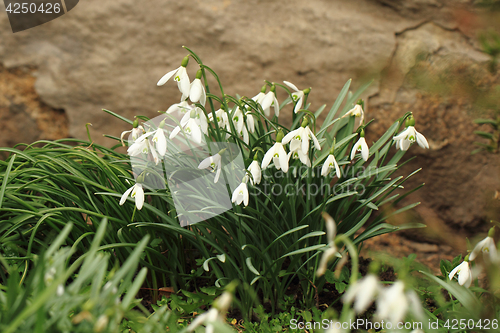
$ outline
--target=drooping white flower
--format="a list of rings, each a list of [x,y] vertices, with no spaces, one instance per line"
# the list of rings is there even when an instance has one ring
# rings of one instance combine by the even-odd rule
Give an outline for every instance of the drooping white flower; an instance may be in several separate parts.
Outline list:
[[[401,281],[396,281],[393,285],[388,288],[384,289],[380,294],[377,300],[377,307],[376,318],[380,320],[386,320],[394,324],[397,323],[402,322],[408,310],[409,305],[408,300],[405,294],[405,284]]]
[[[273,84],[270,91],[266,94],[261,103],[260,103],[263,109],[266,116],[270,116],[270,107],[273,106],[275,113],[275,114],[278,118],[280,109],[279,108],[280,106],[275,94],[275,87]]]
[[[267,85],[264,85],[261,89],[261,90],[258,94],[253,97],[252,96],[252,100],[259,104],[261,104],[266,95],[265,93],[267,88]]]
[[[146,154],[150,152],[150,147],[148,137],[150,133],[145,133],[136,139],[134,143],[127,149],[127,153],[131,156],[136,156],[142,154]]]
[[[195,103],[200,102],[200,104],[204,106],[206,102],[206,94],[205,89],[201,81],[202,71],[198,69],[195,80],[191,83],[190,88],[189,99],[190,97],[191,102]]]
[[[220,153],[217,153],[216,155],[210,156],[206,158],[199,164],[198,169],[205,169],[209,167],[213,168],[212,169],[212,172],[216,172],[214,180],[214,183],[217,183],[219,179],[222,168],[221,161],[222,161]]]
[[[288,161],[289,157],[286,152],[281,142],[276,142],[266,153],[262,161],[261,168],[266,170],[272,159],[277,170],[281,169],[284,173],[288,171]]]
[[[493,236],[493,227],[489,232],[488,237],[477,243],[472,252],[470,253],[469,258],[470,261],[474,260],[481,251],[484,257],[491,263],[497,262],[499,259],[498,253]]]
[[[349,303],[354,302],[354,310],[359,314],[363,313],[370,306],[377,296],[381,291],[381,289],[378,278],[372,273],[369,273],[363,278],[350,285],[343,297],[343,301]]]
[[[396,142],[396,147],[403,151],[407,151],[412,142],[416,142],[420,147],[429,149],[428,143],[426,139],[421,133],[417,132],[413,126],[408,126],[405,130],[398,135],[393,138]]]
[[[218,320],[219,316],[219,313],[216,308],[211,308],[210,310],[204,313],[197,316],[188,326],[186,331],[188,332],[192,332],[196,329],[195,328],[203,324],[205,325],[205,333],[212,333],[214,332],[214,328],[213,323]]]
[[[321,174],[322,176],[326,176],[330,174],[331,170],[334,169],[336,173],[337,178],[341,178],[341,172],[338,164],[333,154],[329,154],[322,167]]]
[[[222,109],[219,109],[215,111],[216,122],[217,121],[219,128],[227,128],[229,123],[228,122],[228,117],[226,112]],[[214,121],[212,112],[208,113],[208,119],[213,122]]]
[[[177,82],[179,90],[182,94],[181,101],[183,101],[189,96],[190,90],[190,81],[186,69],[187,64],[189,60],[189,56],[186,56],[183,60],[180,67],[171,71],[166,74],[158,81],[157,85],[160,86],[164,85],[170,78],[174,77],[174,80]]]
[[[187,100],[183,100],[185,101],[171,105],[167,110],[166,113],[170,114],[176,112],[183,114],[190,113],[190,111],[194,109],[194,106],[188,104]]]
[[[299,148],[294,149],[296,150],[291,150],[288,155],[288,159],[292,158],[293,159],[300,159],[300,161],[304,164],[309,167],[311,167],[311,163],[307,151],[306,153],[304,152],[300,149],[300,145],[294,145]],[[299,140],[292,139],[292,145],[294,142]]]
[[[245,114],[246,124],[250,133],[254,133],[255,131],[255,122],[254,115],[250,112],[252,111],[247,111]]]
[[[313,140],[314,146],[317,150],[322,150],[318,140],[307,124],[306,126],[302,126],[288,133],[283,139],[282,143],[286,144],[291,141],[290,146],[291,151],[296,151],[297,149],[301,149],[303,153],[307,154],[309,151],[309,140]]]
[[[361,135],[357,142],[353,145],[350,157],[352,161],[355,156],[357,151],[361,151],[361,155],[364,161],[367,161],[369,156],[369,149],[367,145],[366,141],[364,137],[364,131],[362,130],[360,135]]]
[[[131,138],[132,142],[135,142],[144,132],[144,128],[140,125],[135,126],[136,122],[135,120],[134,123],[134,127],[132,130],[124,131],[121,134],[120,139],[123,147],[125,144],[123,140],[126,133],[131,133]]]
[[[417,142],[418,145],[423,148],[429,148],[428,142],[424,136],[420,133],[416,131],[414,127],[415,121],[413,115],[410,115],[406,120],[406,126],[407,126],[405,130],[399,134],[393,137],[393,139],[396,143],[396,148],[401,150],[406,151],[413,142]]]
[[[328,213],[323,213],[323,217],[325,220],[325,224],[327,231],[327,242],[328,240],[327,249],[323,253],[316,273],[318,277],[319,276],[325,275],[327,268],[328,263],[332,257],[339,255],[338,250],[336,246],[334,241],[336,234],[336,225],[334,220]]]
[[[258,161],[257,160],[253,160],[247,170],[251,173],[252,177],[250,180],[250,181],[252,185],[256,184],[260,184],[261,180],[261,168]]]
[[[247,186],[246,181],[247,181],[247,177],[245,176],[242,182],[233,192],[231,201],[236,204],[239,205],[243,202],[245,207],[246,205],[247,207],[249,199],[249,195]]]
[[[143,206],[145,198],[144,193],[144,191],[141,183],[136,183],[136,184],[129,188],[122,196],[120,200],[119,204],[122,205],[124,204],[129,194],[131,193],[131,197],[135,199],[135,204],[138,210],[141,210]]]
[[[305,92],[298,89],[295,85],[290,82],[286,81],[283,81],[286,85],[295,91],[291,95],[292,100],[296,103],[294,109],[294,113],[298,113],[298,110],[302,109],[303,104],[305,95]]]
[[[449,279],[452,280],[455,275],[458,274],[458,284],[463,285],[468,288],[471,285],[472,281],[472,272],[469,265],[469,256],[466,256],[463,262],[453,269],[449,274]]]
[[[364,118],[364,112],[361,106],[362,105],[356,104],[353,108],[344,114],[341,118],[346,118],[344,117],[351,116],[360,117],[360,125],[363,124]]]
[[[169,136],[170,139],[174,139],[181,130],[181,126],[183,128],[185,133],[189,137],[194,141],[198,143],[202,143],[202,133],[207,134],[208,126],[207,119],[203,111],[200,108],[196,107],[189,113],[186,113],[183,117],[180,122],[180,126],[176,126]]]

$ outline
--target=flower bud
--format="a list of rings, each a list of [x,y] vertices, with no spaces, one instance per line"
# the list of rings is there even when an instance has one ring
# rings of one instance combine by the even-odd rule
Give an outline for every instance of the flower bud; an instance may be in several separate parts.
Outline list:
[[[360,137],[364,137],[365,135],[364,129],[363,128],[360,132]]]
[[[139,119],[137,118],[136,117],[133,123],[133,128],[137,128],[139,125]]]
[[[267,85],[263,85],[260,92],[265,93],[267,89]]]
[[[303,90],[304,94],[307,95],[309,94],[312,88],[307,88]]]
[[[182,61],[181,64],[182,67],[187,67],[189,60],[189,55],[187,56],[185,56]]]
[[[488,233],[488,237],[489,237],[493,238],[494,236],[494,231],[495,227],[494,227],[490,228],[490,229]]]
[[[309,121],[307,117],[304,117],[303,121],[302,122],[301,127],[305,127],[304,128],[309,124]]]
[[[276,142],[281,142],[284,136],[284,134],[282,130],[283,129],[279,129],[277,134],[276,137]]]
[[[412,114],[411,114],[407,117],[406,121],[406,125],[407,127],[410,126],[414,126],[415,124],[415,120]]]
[[[196,79],[201,79],[202,75],[202,71],[203,70],[199,69],[196,74],[195,80]]]

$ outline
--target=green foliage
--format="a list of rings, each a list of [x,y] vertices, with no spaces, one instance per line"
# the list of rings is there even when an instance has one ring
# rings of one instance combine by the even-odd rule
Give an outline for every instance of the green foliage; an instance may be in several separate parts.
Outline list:
[[[130,329],[136,332],[164,332],[167,326],[176,327],[176,317],[171,315],[166,306],[157,308],[151,316],[135,297],[146,276],[146,268],[138,269],[139,260],[148,241],[147,237],[138,243],[121,267],[115,266],[109,269],[110,255],[102,250],[100,244],[105,236],[107,220],[103,219],[87,252],[68,263],[75,253],[75,248],[61,246],[67,239],[73,228],[73,223],[68,223],[47,249],[38,255],[32,257],[31,268],[26,278],[20,276],[15,266],[8,264],[9,258],[2,258],[2,267],[7,273],[0,286],[0,331],[4,333],[17,332],[121,332],[125,329]]]

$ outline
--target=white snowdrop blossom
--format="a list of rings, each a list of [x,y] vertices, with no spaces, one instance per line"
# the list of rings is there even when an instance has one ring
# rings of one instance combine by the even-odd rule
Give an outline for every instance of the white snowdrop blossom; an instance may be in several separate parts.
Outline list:
[[[429,148],[428,142],[424,136],[420,133],[416,131],[414,127],[415,123],[415,119],[411,113],[406,120],[406,126],[407,126],[405,130],[399,134],[393,137],[393,139],[396,143],[396,149],[400,149],[405,152],[413,142],[417,142],[418,145],[423,148]]]
[[[270,116],[270,107],[273,106],[276,117],[280,116],[279,115],[279,110],[280,112],[279,106],[280,106],[275,94],[275,87],[273,84],[270,91],[266,94],[261,103],[260,103],[263,109],[266,116]]]
[[[360,137],[357,142],[353,145],[350,157],[352,161],[355,156],[357,151],[360,151],[362,157],[364,161],[367,161],[369,156],[369,149],[367,145],[366,141],[364,137],[364,132],[362,129],[360,136]]]
[[[201,105],[205,106],[206,100],[206,96],[205,87],[204,87],[202,82],[201,81],[202,71],[198,70],[195,80],[191,83],[190,87],[189,98],[191,102],[195,103],[199,102]]]
[[[135,140],[135,142],[127,149],[127,153],[131,156],[136,156],[141,154],[145,154],[149,153],[150,149],[150,147],[148,137],[150,133],[145,133]]]
[[[216,155],[210,156],[206,158],[199,164],[198,169],[205,169],[209,167],[213,168],[212,169],[212,172],[216,172],[214,180],[214,183],[217,183],[219,179],[222,168],[221,161],[221,157],[220,153],[217,153]]]
[[[122,196],[120,200],[119,204],[122,205],[124,204],[130,193],[131,197],[135,199],[135,204],[138,210],[141,210],[143,206],[145,198],[144,191],[141,183],[136,183],[136,184],[129,188]]]
[[[220,297],[216,299],[212,308],[208,311],[204,313],[197,316],[190,324],[186,329],[187,332],[193,332],[196,328],[202,324],[205,324],[205,333],[214,333],[214,327],[213,323],[217,322],[224,323],[225,314],[231,305],[232,297],[231,293],[225,291]]]
[[[449,274],[449,279],[452,280],[455,275],[458,274],[458,284],[463,285],[468,288],[471,285],[472,281],[472,272],[469,265],[469,255],[467,255],[462,263],[460,264],[452,270]]]
[[[363,124],[364,120],[364,112],[361,106],[362,105],[356,104],[353,108],[344,114],[341,118],[346,118],[344,117],[351,116],[360,117],[360,125]]]
[[[252,185],[256,184],[260,184],[261,180],[261,168],[258,161],[256,160],[254,160],[250,165],[247,170],[249,171],[252,176],[252,177],[250,180],[250,181]]]
[[[178,85],[179,90],[182,94],[181,101],[184,101],[189,96],[190,92],[190,82],[189,77],[187,73],[186,67],[190,56],[186,56],[183,60],[180,67],[171,71],[166,74],[158,81],[157,85],[160,86],[164,85],[170,78],[174,77],[174,81],[176,81]]]
[[[121,134],[120,139],[123,147],[125,144],[123,140],[124,136],[128,133],[131,133],[131,138],[132,142],[134,142],[144,133],[144,129],[141,125],[137,125],[139,126],[133,128],[132,130],[124,131]]]
[[[215,111],[216,122],[217,121],[219,128],[229,128],[229,125],[227,113],[222,109],[219,109]],[[212,112],[211,111],[208,115],[208,119],[212,122],[214,121]]]
[[[292,158],[293,159],[300,159],[301,162],[305,165],[309,167],[311,167],[311,163],[307,151],[306,153],[304,152],[300,149],[300,145],[295,145],[296,147],[298,146],[298,148],[294,150],[291,150],[288,155],[288,159]],[[294,141],[299,141],[297,140],[292,139],[292,143],[293,145]]]
[[[363,313],[369,307],[379,294],[382,290],[377,277],[373,273],[369,273],[363,278],[350,285],[343,297],[343,301],[349,303],[354,302],[354,310],[359,314]]]
[[[481,251],[484,257],[491,263],[497,262],[499,259],[497,249],[493,237],[493,227],[489,232],[488,237],[477,243],[472,252],[470,253],[469,258],[470,261],[474,260]]]
[[[207,134],[208,130],[208,124],[206,116],[200,108],[196,107],[189,113],[186,113],[183,117],[180,122],[180,126],[176,126],[169,136],[169,139],[174,139],[181,130],[181,126],[184,130],[185,134],[189,137],[194,141],[198,143],[202,143],[202,133]]]
[[[294,113],[296,113],[302,108],[304,101],[305,96],[305,92],[300,90],[292,83],[287,81],[282,81],[289,87],[296,92],[294,92],[291,95],[292,101],[296,103],[294,109]]]
[[[170,114],[176,112],[181,114],[185,114],[190,112],[190,111],[194,109],[194,106],[189,104],[188,104],[187,100],[172,105],[167,109],[166,113]]]
[[[322,176],[326,176],[330,174],[331,170],[334,169],[336,173],[337,178],[341,178],[341,172],[338,164],[333,154],[329,154],[323,165],[321,170],[321,174]]]
[[[393,138],[396,143],[396,148],[401,150],[406,151],[413,142],[417,142],[418,145],[423,148],[429,148],[428,142],[424,136],[420,133],[415,130],[414,126],[408,126],[405,130],[398,135]]]
[[[231,201],[236,204],[239,205],[243,202],[245,207],[246,205],[247,207],[249,200],[249,194],[246,182],[248,177],[246,176],[245,176],[242,181],[242,182],[233,192]]]
[[[302,126],[290,132],[283,138],[282,143],[286,144],[290,142],[290,151],[296,151],[297,149],[301,149],[303,153],[307,154],[309,151],[309,140],[313,140],[314,146],[317,150],[322,150],[318,140],[314,134],[308,126]]]
[[[247,111],[245,114],[246,124],[250,133],[254,133],[255,131],[255,122],[254,115],[250,112],[252,111]]]
[[[405,285],[403,281],[396,281],[393,285],[388,288],[382,290],[377,300],[377,309],[375,317],[379,320],[385,320],[390,322],[394,325],[403,321],[408,313],[411,313],[416,319],[423,320],[424,316],[420,300],[413,290],[409,290],[405,291]]]
[[[281,142],[276,142],[266,153],[262,161],[261,168],[266,169],[272,160],[277,170],[283,170],[283,172],[288,172],[288,161],[289,157],[286,152]]]
[[[338,250],[336,246],[334,241],[336,234],[336,225],[334,220],[328,213],[323,213],[323,217],[325,220],[325,224],[327,231],[327,241],[328,239],[327,249],[323,253],[319,264],[316,273],[317,276],[321,276],[325,274],[327,269],[328,262],[330,261],[333,256],[339,255]]]

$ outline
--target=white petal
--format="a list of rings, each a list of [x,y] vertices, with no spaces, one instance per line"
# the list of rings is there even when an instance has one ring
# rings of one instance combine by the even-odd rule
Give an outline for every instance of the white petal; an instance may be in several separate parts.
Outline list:
[[[281,168],[285,173],[287,172],[289,167],[288,164],[288,156],[282,144],[279,144],[278,148],[277,146],[277,150],[279,155],[279,163]]]
[[[269,109],[272,104],[274,100],[274,93],[270,92],[268,92],[265,96],[263,100],[262,101],[261,105],[264,110],[265,110]]]
[[[275,144],[267,151],[262,161],[261,168],[264,169],[269,165],[274,155],[275,151],[276,144]]]
[[[304,96],[302,93],[302,95],[298,100],[294,108],[294,113],[296,113],[301,109],[303,105]]]
[[[276,117],[280,116],[279,115],[279,111],[280,111],[279,107],[280,107],[279,103],[277,99],[274,95],[274,94],[273,92],[273,97],[274,97],[273,101],[273,105]]]
[[[287,81],[283,81],[285,85],[286,85],[297,92],[299,92],[299,89],[292,83]]]
[[[182,66],[180,66],[180,67],[171,71],[166,74],[157,82],[157,86],[161,86],[165,84]]]
[[[393,137],[393,140],[400,140],[406,138],[406,137],[409,133],[410,132],[410,128],[408,126],[404,131],[400,133],[400,134]]]
[[[286,135],[283,138],[281,142],[283,143],[281,144],[285,144],[289,143],[298,132],[298,129],[297,129],[290,132]]]
[[[181,129],[178,125],[171,133],[169,137],[169,139],[173,139],[180,131]]]
[[[466,264],[461,265],[462,267],[459,273],[458,274],[458,282],[460,285],[464,285],[465,284],[470,280],[471,280],[471,273],[469,268],[469,264],[467,262],[463,262]]]
[[[429,148],[429,145],[425,137],[420,133],[416,131],[415,130],[416,136],[416,140],[418,145],[423,148]]]
[[[321,150],[321,147],[318,140],[314,134],[309,127],[306,127],[307,130],[310,137],[314,143],[314,145],[317,150]]]
[[[222,168],[221,166],[221,162],[220,159],[217,165],[217,169],[216,174],[214,179],[214,183],[217,183],[219,179],[221,172]]]
[[[213,156],[210,156],[206,158],[199,164],[198,169],[205,169],[209,167],[212,164],[213,160]]]
[[[330,167],[329,166],[331,162],[330,162],[332,155],[329,155],[323,164],[321,171],[321,176],[327,176],[329,172]]]
[[[132,193],[131,197],[135,197],[135,203],[138,210],[141,210],[143,206],[145,198],[144,195],[144,191],[141,183],[140,185],[139,183],[135,185],[135,189]]]
[[[166,152],[167,146],[167,142],[164,134],[164,130],[160,128],[156,130],[158,131],[157,132],[153,138],[153,141],[157,140],[156,141],[156,147],[160,156],[164,156]]]
[[[341,178],[341,172],[338,164],[334,156],[332,155],[333,156],[333,160],[336,172],[336,174],[337,178]]]
[[[359,140],[358,141],[358,142],[355,143],[352,148],[350,158],[351,160],[354,159],[357,149],[358,144]]]
[[[131,187],[124,192],[120,200],[119,205],[123,205],[125,202],[131,191],[133,190],[135,185]]]
[[[461,269],[462,264],[461,264],[457,266],[449,273],[449,276],[448,276],[451,281],[453,278],[459,270],[460,269]]]
[[[364,138],[360,138],[362,139],[361,146],[361,152],[362,158],[366,161],[368,160],[369,156],[369,149]]]
[[[200,79],[196,79],[191,83],[190,88],[189,99],[194,103],[199,102],[202,95],[203,87]]]

